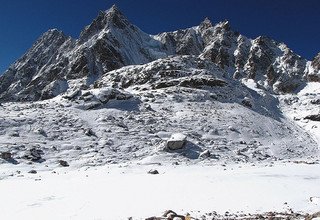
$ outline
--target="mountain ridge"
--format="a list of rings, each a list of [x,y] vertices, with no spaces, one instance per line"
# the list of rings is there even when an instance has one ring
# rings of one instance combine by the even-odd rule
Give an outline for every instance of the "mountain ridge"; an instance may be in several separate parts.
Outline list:
[[[24,55],[13,64],[9,68],[0,78],[0,101],[32,101],[48,99],[67,91],[70,86],[70,80],[86,78],[86,87],[92,85],[97,79],[111,71],[129,65],[145,64],[158,59],[170,56],[185,55],[194,55],[211,61],[219,66],[221,70],[227,72],[226,76],[237,80],[246,79],[253,79],[262,87],[270,92],[278,94],[283,93],[290,93],[308,81],[320,81],[320,75],[319,54],[313,61],[309,61],[296,54],[283,43],[279,43],[269,38],[261,36],[254,39],[250,39],[233,30],[228,21],[223,21],[214,25],[207,17],[198,26],[171,32],[166,32],[155,35],[148,35],[130,22],[114,4],[109,10],[100,12],[96,19],[84,28],[77,40],[65,35],[57,29],[52,29],[43,34]]]

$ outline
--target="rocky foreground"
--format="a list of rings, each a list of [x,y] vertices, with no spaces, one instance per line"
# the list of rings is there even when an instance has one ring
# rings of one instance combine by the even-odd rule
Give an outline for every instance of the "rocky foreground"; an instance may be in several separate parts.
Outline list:
[[[171,210],[169,210],[164,212],[163,216],[159,217],[151,217],[144,219],[147,220],[226,220],[224,219],[233,220],[250,220],[259,219],[278,220],[287,219],[285,220],[291,219],[295,219],[314,220],[320,218],[320,212],[317,212],[312,214],[308,214],[294,213],[293,211],[289,212],[269,212],[261,214],[231,214],[227,212],[223,215],[220,215],[215,212],[210,213],[206,213],[199,218],[190,217],[192,216],[188,213],[185,215],[180,215],[175,212]],[[129,218],[129,220],[133,220],[133,218]]]

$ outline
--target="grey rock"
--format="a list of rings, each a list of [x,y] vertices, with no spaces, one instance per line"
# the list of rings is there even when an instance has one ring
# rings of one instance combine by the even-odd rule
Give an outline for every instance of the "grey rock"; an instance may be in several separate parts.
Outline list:
[[[186,136],[186,135],[179,133],[175,133],[177,134],[173,134],[167,142],[166,147],[170,150],[177,150],[183,148],[185,146],[187,137]]]
[[[11,133],[10,132],[9,136],[14,137],[19,137],[20,136],[19,132],[15,131]]]
[[[27,153],[22,157],[25,159],[30,160],[36,162],[41,162],[42,160],[42,155],[45,153],[41,150],[36,148],[31,148],[31,149],[27,151]]]
[[[86,129],[84,133],[86,134],[84,135],[91,136],[96,136],[96,135],[92,129]]]
[[[35,170],[31,170],[27,173],[33,174],[37,174],[37,171]]]
[[[318,115],[309,115],[304,118],[307,119],[314,121],[320,121],[320,114],[316,114]]]
[[[12,159],[12,154],[9,152],[1,152],[0,157],[2,158],[0,159],[8,160]]]
[[[68,167],[69,166],[68,162],[63,160],[60,160],[58,161],[61,166],[64,167]]]
[[[153,174],[154,175],[159,174],[158,170],[152,169],[148,171],[148,174]]]
[[[252,100],[250,98],[246,97],[240,102],[243,104],[243,105],[249,108],[252,108],[253,106]]]

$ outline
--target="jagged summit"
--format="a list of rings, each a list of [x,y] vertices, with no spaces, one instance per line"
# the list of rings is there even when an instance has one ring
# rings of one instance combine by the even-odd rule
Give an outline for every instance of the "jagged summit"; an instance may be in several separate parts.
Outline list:
[[[43,34],[45,35],[59,33],[59,34],[63,34],[64,33],[56,28],[51,28],[53,29],[50,29],[46,32]]]
[[[211,21],[207,16],[200,24],[199,27],[201,29],[205,29],[213,27],[213,25]]]
[[[122,14],[122,13],[116,5],[117,4],[113,4],[111,8],[105,11],[108,15],[108,13],[113,14]]]
[[[55,28],[52,29],[50,29],[39,37],[36,42],[37,43],[41,43],[45,41],[46,43],[50,43],[50,41],[53,41],[59,38],[64,39],[70,38],[67,36],[61,31]]]
[[[228,20],[224,20],[220,22],[216,25],[216,27],[220,27],[228,31],[231,30],[231,26],[229,21]]]
[[[98,15],[90,25],[86,26],[82,32],[81,33],[79,39],[82,43],[83,42],[87,40],[94,35],[103,30],[114,28],[124,29],[128,26],[131,26],[130,22],[127,19],[117,7],[118,6],[114,5],[111,8],[105,11],[100,11]]]

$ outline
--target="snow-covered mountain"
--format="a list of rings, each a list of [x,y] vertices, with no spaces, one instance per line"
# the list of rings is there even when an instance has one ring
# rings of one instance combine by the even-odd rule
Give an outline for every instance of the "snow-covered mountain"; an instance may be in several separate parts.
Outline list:
[[[42,35],[25,55],[14,63],[0,78],[0,194],[2,195],[0,219],[191,219],[216,219],[289,218],[295,219],[319,217],[319,208],[320,200],[319,179],[320,157],[320,54],[311,61],[305,60],[283,44],[266,37],[250,39],[234,31],[227,20],[213,25],[207,18],[197,26],[178,31],[149,35],[130,23],[114,5],[110,10],[100,12],[97,18],[81,32],[79,39],[74,39],[55,29],[50,30]],[[169,208],[185,216],[174,217],[171,210],[160,218],[152,217]]]
[[[12,101],[17,100],[35,100],[51,98],[65,91],[69,86],[67,81],[71,79],[76,79],[87,77],[87,85],[91,84],[100,76],[111,70],[117,69],[126,65],[146,63],[167,55],[160,51],[160,43],[131,24],[127,20],[114,5],[111,9],[100,13],[96,19],[82,31],[78,40],[67,37],[61,32],[57,30],[50,30],[41,36],[27,53],[10,67],[3,75],[1,79],[0,91],[2,100]]]
[[[221,68],[221,72],[226,72],[226,76],[237,80],[245,78],[252,79],[264,88],[271,92],[282,93],[288,93],[292,92],[306,81],[319,81],[319,55],[311,63],[297,55],[284,44],[265,37],[259,37],[253,40],[246,37],[233,30],[227,20],[214,25],[207,18],[198,26],[172,32],[167,32],[152,36],[145,33],[130,23],[117,7],[113,6],[110,10],[100,12],[96,19],[81,32],[79,39],[72,39],[56,29],[50,30],[41,36],[27,53],[13,64],[9,68],[0,78],[0,99],[4,101],[22,101],[27,100],[31,101],[48,99],[64,92],[71,86],[70,80],[86,78],[82,86],[87,87],[91,85],[102,76],[106,75],[111,71],[129,65],[144,64],[164,57],[182,55],[192,55],[213,62]]]
[[[43,34],[26,54],[9,68],[0,79],[0,97],[2,101],[26,101],[49,100],[38,103],[50,117],[60,118],[65,116],[49,111],[54,106],[60,106],[62,111],[70,112],[65,117],[69,119],[59,124],[60,128],[56,127],[56,123],[44,116],[41,120],[31,121],[31,114],[27,109],[35,107],[27,103],[7,104],[7,109],[19,108],[25,115],[21,124],[12,123],[16,120],[4,107],[3,112],[8,118],[3,120],[5,138],[17,142],[28,140],[30,135],[40,143],[44,140],[47,144],[65,146],[64,139],[73,138],[76,145],[78,138],[82,140],[83,132],[92,131],[95,141],[83,140],[89,146],[103,148],[111,141],[112,149],[124,148],[126,152],[130,150],[136,156],[137,146],[154,146],[168,139],[168,135],[176,130],[187,135],[191,144],[198,147],[193,154],[199,154],[205,149],[212,151],[218,144],[235,152],[243,150],[238,143],[250,143],[255,150],[247,155],[239,154],[229,156],[226,160],[239,160],[239,155],[247,160],[255,160],[257,151],[260,159],[275,158],[295,158],[301,156],[310,156],[317,151],[318,139],[310,137],[318,130],[307,128],[308,134],[286,119],[284,113],[288,113],[288,118],[298,113],[291,112],[293,100],[302,108],[299,112],[306,111],[315,116],[319,113],[308,111],[318,104],[302,105],[297,92],[301,91],[309,81],[317,81],[320,67],[318,55],[311,63],[292,52],[287,46],[266,37],[259,37],[253,40],[241,35],[232,29],[227,20],[214,25],[207,18],[198,26],[178,31],[149,35],[130,23],[115,5],[111,9],[101,12],[96,19],[81,32],[79,39],[73,39],[54,29]],[[112,130],[114,123],[119,124],[120,128],[125,130],[124,137],[121,132],[115,135],[123,141],[118,142],[105,135],[105,130]],[[121,110],[125,117],[110,112],[111,122],[106,125],[103,113],[98,119],[95,111],[105,113],[109,107]],[[38,135],[38,130],[46,132],[44,137],[30,134],[25,122],[29,120]],[[115,155],[116,160],[131,160],[134,156],[128,152],[125,157]],[[151,156],[153,151],[142,147],[142,156]],[[138,132],[125,132],[131,127],[142,127]],[[143,140],[150,134],[154,134],[153,141],[149,143]],[[315,99],[311,94],[307,94],[302,100]],[[227,115],[217,109],[229,108]],[[162,125],[154,126],[155,120],[162,121]],[[196,135],[192,130],[194,126],[199,128]],[[61,147],[62,152],[69,152],[69,148]],[[190,116],[203,109],[203,114]],[[227,151],[222,150],[218,157],[222,157]],[[188,121],[188,125],[183,125],[184,121],[178,115]],[[76,125],[74,132],[67,129]],[[212,139],[218,139],[217,143],[211,144]],[[143,118],[150,118],[145,122],[139,122]],[[81,114],[86,114],[90,120],[85,119]],[[231,121],[228,114],[235,115]],[[295,144],[291,144],[291,139],[296,139]],[[257,120],[262,124],[254,125]],[[212,126],[220,122],[220,126]],[[61,141],[55,142],[59,136]],[[102,123],[94,124],[98,120]],[[68,131],[65,135],[62,130]],[[23,149],[18,150],[23,153]]]

